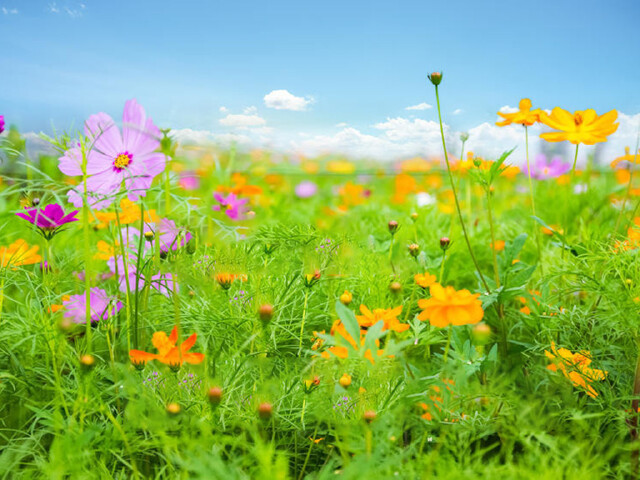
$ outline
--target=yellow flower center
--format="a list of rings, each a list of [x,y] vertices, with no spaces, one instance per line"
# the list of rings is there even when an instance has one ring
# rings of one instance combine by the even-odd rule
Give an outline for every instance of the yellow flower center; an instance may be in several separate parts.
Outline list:
[[[132,158],[132,155],[127,152],[119,154],[115,159],[114,162],[114,167],[118,169],[123,169],[127,167],[130,163]]]
[[[583,123],[583,119],[580,113],[575,113],[574,118],[575,125],[578,126],[582,124]]]

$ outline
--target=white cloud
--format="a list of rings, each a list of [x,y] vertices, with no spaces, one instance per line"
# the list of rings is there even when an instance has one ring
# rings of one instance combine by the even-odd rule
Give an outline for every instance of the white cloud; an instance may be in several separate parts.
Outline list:
[[[14,8],[8,9],[6,7],[2,7],[1,10],[4,15],[15,15],[19,13],[18,9]]]
[[[219,112],[222,113],[228,113],[229,111],[225,106],[221,106],[219,109]]]
[[[345,122],[341,122],[337,124],[336,123],[335,127],[340,128],[344,128],[348,126],[349,125]]]
[[[455,109],[452,113],[454,115],[458,115],[462,113],[463,111],[464,110],[457,108],[459,109]]]
[[[259,127],[266,125],[266,121],[261,117],[256,114],[228,114],[227,116],[219,120],[219,124],[228,127],[240,128]]]
[[[264,102],[267,107],[282,110],[302,111],[306,110],[307,106],[314,102],[313,98],[309,97],[298,97],[290,93],[289,91],[281,89],[282,90],[274,90],[264,96]]]
[[[67,15],[72,18],[77,18],[82,17],[86,6],[84,3],[78,3],[68,4],[63,6],[59,6],[57,2],[53,2],[48,5],[47,10],[50,13],[56,14],[63,13]]]
[[[433,108],[433,106],[424,102],[419,104],[407,107],[404,109],[409,111],[413,110],[422,111],[420,110],[425,110]]]
[[[499,109],[499,112],[504,113],[514,113],[519,111],[519,108],[512,107],[508,105],[505,105]]]

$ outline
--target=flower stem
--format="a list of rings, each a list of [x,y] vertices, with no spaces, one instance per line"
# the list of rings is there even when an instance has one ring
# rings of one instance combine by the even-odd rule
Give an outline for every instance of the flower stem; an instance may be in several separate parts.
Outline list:
[[[81,148],[82,156],[83,188],[83,206],[82,210],[83,220],[83,227],[85,266],[85,298],[86,308],[85,312],[86,320],[86,331],[87,353],[91,352],[92,337],[91,324],[92,319],[91,314],[91,252],[89,242],[90,235],[89,228],[89,216],[88,193],[87,181],[88,177],[87,172],[87,152],[83,143]]]
[[[140,212],[140,226],[138,250],[137,256],[135,290],[135,311],[133,329],[133,344],[135,349],[138,349],[138,335],[139,325],[138,321],[139,317],[139,302],[140,292],[139,285],[141,273],[140,270],[140,264],[143,253],[144,231],[144,201],[141,199]]]
[[[128,265],[121,225],[117,201],[116,203],[115,211],[117,228],[120,241],[121,253],[123,262],[126,290],[126,307],[127,329],[127,342],[128,346],[127,350],[131,349],[131,329],[130,296],[130,287],[128,271]],[[117,263],[117,256],[116,258],[116,265]]]
[[[577,159],[579,147],[579,142],[576,147],[572,168],[570,174],[568,185],[568,196],[570,197],[572,193],[573,182],[574,182]],[[569,215],[569,210],[566,210],[565,230],[564,235],[568,240]],[[570,204],[567,202],[567,206]]]
[[[447,363],[448,355],[450,348],[452,336],[452,324],[449,324],[447,337],[447,341],[444,352],[443,361],[445,364]]]
[[[441,110],[438,90],[438,86],[435,84],[435,91],[437,103],[439,122],[445,160],[448,174],[455,201],[456,208],[463,232],[464,237],[472,260],[482,284],[488,292],[491,291],[481,271],[470,242],[462,214],[455,186],[447,153],[442,121],[441,116]]]
[[[438,281],[441,285],[444,285],[444,272],[446,256],[446,249],[443,249],[442,261],[441,262],[440,271]]]
[[[525,142],[526,160],[528,177],[529,185],[530,199],[532,207],[532,215],[536,218],[535,199],[535,195],[529,156],[528,131],[528,126],[524,124],[525,132]],[[540,266],[540,270],[543,274],[542,257],[542,253],[540,235],[540,230],[535,220],[533,220],[534,228],[534,233],[535,235],[538,253],[538,263]]]
[[[493,261],[494,277],[496,288],[500,288],[500,281],[498,264],[497,259],[496,242],[494,230],[494,226],[492,217],[491,198],[491,192],[488,187],[486,192],[487,198],[487,210],[490,229],[491,242],[492,248],[491,247]]]
[[[305,288],[305,296],[303,310],[301,326],[300,332],[299,345],[298,356],[300,356],[301,355],[303,339],[305,322],[306,321],[307,309],[309,293],[309,288]]]

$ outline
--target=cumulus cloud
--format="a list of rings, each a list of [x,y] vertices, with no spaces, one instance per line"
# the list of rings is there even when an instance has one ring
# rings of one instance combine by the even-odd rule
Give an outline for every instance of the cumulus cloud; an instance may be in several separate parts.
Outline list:
[[[281,110],[304,111],[314,100],[310,97],[297,97],[286,90],[282,89],[280,90],[274,90],[264,96],[264,104],[269,108]]]
[[[0,10],[4,15],[15,15],[19,13],[18,9],[14,8],[11,8],[9,9],[5,7],[2,7]]]
[[[255,113],[250,113],[248,114],[228,114],[223,118],[219,120],[219,124],[226,127],[243,128],[256,127],[260,127],[266,125],[266,121],[261,117]]]
[[[499,110],[499,112],[504,113],[514,113],[519,111],[519,108],[508,106],[510,105],[504,105],[506,106],[502,106]]]
[[[457,108],[459,109],[455,109],[452,113],[454,115],[458,115],[462,113],[463,111],[464,110]]]
[[[424,102],[419,104],[407,107],[406,106],[405,110],[413,111],[411,110],[418,111],[425,110],[433,108],[433,106]]]

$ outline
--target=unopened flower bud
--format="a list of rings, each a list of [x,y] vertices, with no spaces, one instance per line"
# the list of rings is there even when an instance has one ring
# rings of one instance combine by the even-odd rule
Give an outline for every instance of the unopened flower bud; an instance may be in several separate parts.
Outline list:
[[[402,284],[396,281],[394,282],[392,282],[389,287],[392,293],[398,293],[402,288]]]
[[[368,410],[363,413],[363,418],[367,423],[371,423],[376,417],[376,412],[372,410]]]
[[[147,242],[151,242],[153,241],[155,236],[153,231],[148,231],[144,233],[144,237]]]
[[[351,384],[352,380],[352,377],[346,373],[344,373],[339,380],[339,384],[344,388],[348,388]]]
[[[350,304],[353,298],[353,297],[352,293],[346,290],[345,290],[343,294],[340,297],[340,302],[345,305],[345,306]]]
[[[437,86],[441,83],[442,79],[442,72],[434,72],[427,76],[431,82],[434,86]]]
[[[473,327],[472,332],[472,337],[476,345],[485,345],[489,342],[491,335],[491,328],[485,323],[479,323]]]
[[[95,365],[95,358],[94,356],[89,354],[85,354],[80,357],[80,364],[83,370],[86,371],[90,371]]]
[[[35,207],[39,205],[41,201],[40,198],[37,197],[33,199],[31,203]]]
[[[167,403],[166,410],[169,415],[174,416],[179,414],[181,410],[181,408],[179,404],[174,402],[172,402],[168,404]]]
[[[393,235],[395,234],[399,227],[398,221],[392,220],[388,222],[388,228],[389,232]]]
[[[451,241],[448,237],[442,237],[439,242],[440,244],[440,248],[444,251],[445,251],[450,247]]]
[[[269,304],[264,304],[259,307],[259,315],[260,319],[264,322],[268,322],[272,319],[273,315],[273,306]]]
[[[410,244],[408,247],[409,252],[412,257],[416,257],[419,255],[420,251],[420,247],[418,244],[412,243],[414,244]]]
[[[260,418],[264,420],[271,418],[273,411],[272,405],[271,404],[267,402],[262,402],[258,407],[258,413]]]
[[[213,386],[215,387],[211,387],[208,391],[207,394],[209,401],[212,406],[216,406],[220,404],[222,399],[223,392],[222,388],[221,388],[217,386]]]
[[[464,132],[460,134],[460,139],[462,142],[466,142],[467,141],[469,137],[469,133],[465,132]]]
[[[482,163],[480,159],[474,157],[473,164],[476,168],[478,168],[480,167]]]
[[[418,220],[419,214],[417,212],[412,212],[410,215],[411,218],[414,222]]]

